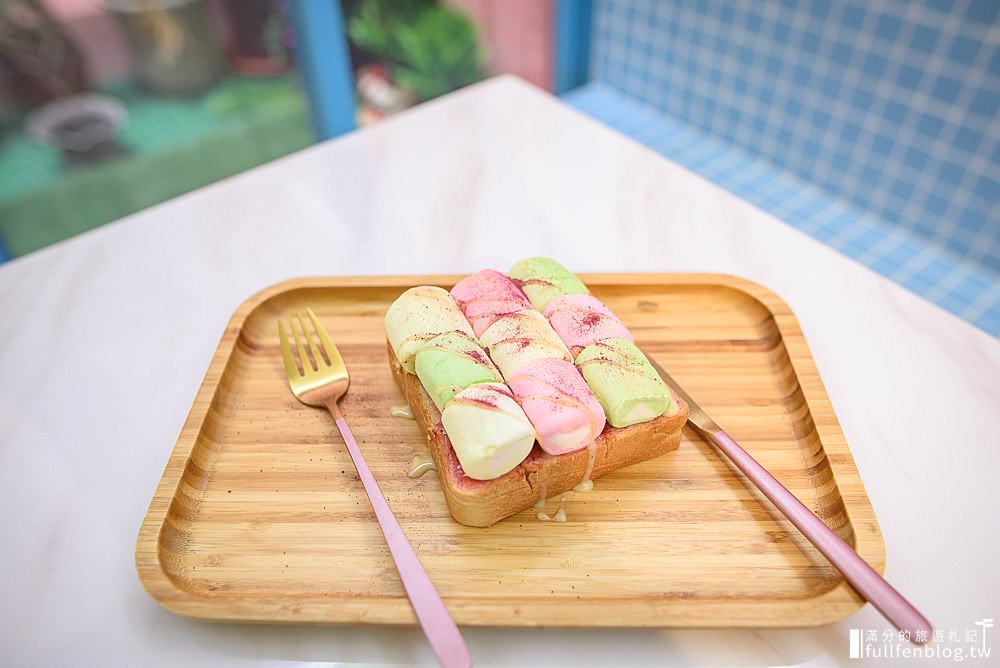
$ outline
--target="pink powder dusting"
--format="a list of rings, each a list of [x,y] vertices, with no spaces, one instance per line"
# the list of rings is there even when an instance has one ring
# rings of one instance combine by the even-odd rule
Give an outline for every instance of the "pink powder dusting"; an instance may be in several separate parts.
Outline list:
[[[620,338],[630,341],[634,341],[632,334],[609,308],[593,296],[575,294],[560,296],[550,301],[543,313],[553,328],[575,356],[584,348],[594,343],[611,338]]]
[[[504,275],[492,269],[486,269],[466,277],[457,283],[451,290],[451,295],[472,325],[477,336],[481,335],[486,328],[502,315],[531,308],[530,302],[517,285]]]
[[[606,424],[606,418],[602,407],[579,372],[573,364],[562,359],[542,358],[523,366],[510,380],[508,384],[525,413],[537,431],[539,443],[548,452],[555,455],[584,447],[598,435]],[[590,429],[577,443],[566,443],[566,436],[585,426]]]

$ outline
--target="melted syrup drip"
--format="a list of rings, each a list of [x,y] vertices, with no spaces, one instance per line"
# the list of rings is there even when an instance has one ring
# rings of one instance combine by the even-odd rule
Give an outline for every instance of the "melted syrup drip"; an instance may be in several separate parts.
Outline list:
[[[538,512],[536,517],[539,521],[563,523],[567,522],[567,517],[564,509],[560,507],[554,515],[550,516],[544,512]]]
[[[411,419],[415,419],[408,405],[392,405],[389,412],[391,416],[404,418]]]
[[[412,459],[410,463],[410,467],[407,473],[408,477],[415,479],[420,477],[430,471],[436,471],[436,467],[434,461],[429,455],[417,454]]]
[[[594,485],[591,475],[592,475],[597,453],[597,445],[596,441],[592,441],[587,447],[588,455],[588,463],[582,479],[580,483],[573,487],[574,491],[581,492],[588,492],[592,490]]]

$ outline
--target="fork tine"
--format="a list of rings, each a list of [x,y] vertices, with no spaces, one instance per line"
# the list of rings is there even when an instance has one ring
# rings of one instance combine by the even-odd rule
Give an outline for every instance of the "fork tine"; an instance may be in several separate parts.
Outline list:
[[[290,323],[290,327],[293,333],[299,353],[304,375],[308,375],[312,372],[316,371],[318,367],[313,361],[314,357],[312,353],[313,344],[306,330],[300,313],[296,313]],[[299,327],[297,332],[295,325],[297,319]],[[302,338],[298,335],[301,331]]]
[[[293,378],[302,375],[295,362],[292,350],[287,335],[283,320],[279,318],[278,324],[280,343],[283,360],[286,371],[289,378]],[[291,327],[291,322],[288,326]]]
[[[317,335],[320,341],[320,347],[326,362],[331,366],[335,365],[339,359],[339,352],[335,345],[311,308],[307,307],[307,312]]]

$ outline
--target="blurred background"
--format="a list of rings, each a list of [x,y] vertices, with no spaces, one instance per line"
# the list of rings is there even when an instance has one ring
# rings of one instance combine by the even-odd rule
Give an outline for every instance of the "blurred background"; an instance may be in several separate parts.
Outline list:
[[[326,135],[310,119],[308,80],[303,80],[291,6],[283,0],[0,0],[0,240],[7,258],[21,255],[307,146]],[[341,3],[356,99],[355,122],[362,126],[495,73],[511,72],[550,90],[552,75],[552,0],[345,0]],[[318,0],[305,0],[299,8],[308,22]]]
[[[172,197],[391,115],[494,74],[510,72],[558,95],[563,101],[991,333],[1000,335],[1000,0],[762,0],[752,3],[700,0],[0,0],[0,258],[22,255]]]

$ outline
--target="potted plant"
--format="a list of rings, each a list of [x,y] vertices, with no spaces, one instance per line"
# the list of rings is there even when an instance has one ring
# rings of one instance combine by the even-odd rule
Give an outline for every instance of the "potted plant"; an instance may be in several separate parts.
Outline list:
[[[86,92],[90,85],[81,53],[60,24],[53,18],[40,0],[0,0],[0,58],[6,69],[16,98],[31,108],[24,119],[24,127],[27,134],[38,141],[60,149],[69,165],[84,164],[122,153],[116,138],[127,114],[123,105],[110,96]]]
[[[38,141],[60,149],[69,167],[88,164],[126,153],[118,141],[118,135],[127,117],[127,110],[117,99],[106,95],[92,93],[73,95],[52,101],[31,112],[25,119],[25,128],[28,134]]]
[[[347,6],[347,27],[349,40],[360,54],[357,76],[359,99],[362,106],[362,115],[376,118],[393,112],[417,102],[428,100],[479,80],[485,76],[484,66],[486,58],[474,23],[459,9],[424,0],[406,0],[398,3],[385,0],[359,0]]]
[[[60,97],[82,92],[88,89],[89,83],[81,53],[60,24],[56,22],[39,0],[0,0],[0,59],[6,64],[11,85],[18,99],[30,106],[40,105]]]

